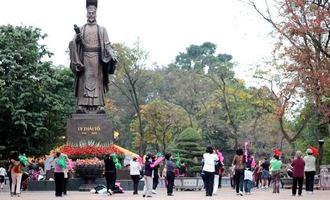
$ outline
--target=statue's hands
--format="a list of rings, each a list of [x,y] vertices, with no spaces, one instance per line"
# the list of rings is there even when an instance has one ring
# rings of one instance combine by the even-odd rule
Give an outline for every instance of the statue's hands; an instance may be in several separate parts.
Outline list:
[[[84,70],[84,66],[82,65],[77,65],[76,67],[76,71],[79,72],[83,71]]]
[[[81,42],[82,38],[82,34],[81,33],[77,33],[79,34],[76,34],[76,42]]]

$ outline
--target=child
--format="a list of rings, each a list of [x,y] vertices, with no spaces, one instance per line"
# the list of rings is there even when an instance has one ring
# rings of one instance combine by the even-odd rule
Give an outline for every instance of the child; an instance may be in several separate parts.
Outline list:
[[[251,194],[251,190],[253,182],[253,172],[250,168],[246,168],[244,171],[244,186],[245,194]]]

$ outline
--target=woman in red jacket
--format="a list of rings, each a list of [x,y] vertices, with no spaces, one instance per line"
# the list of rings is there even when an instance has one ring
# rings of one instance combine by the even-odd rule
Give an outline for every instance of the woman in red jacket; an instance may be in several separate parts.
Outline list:
[[[305,162],[302,157],[302,153],[301,151],[297,151],[294,159],[291,165],[293,168],[293,180],[292,195],[295,196],[297,191],[297,182],[298,184],[298,195],[301,196],[302,194],[302,189],[304,178],[304,170]]]

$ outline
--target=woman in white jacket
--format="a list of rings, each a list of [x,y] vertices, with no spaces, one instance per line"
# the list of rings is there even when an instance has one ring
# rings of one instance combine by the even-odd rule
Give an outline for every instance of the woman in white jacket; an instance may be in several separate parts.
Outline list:
[[[206,196],[212,196],[213,192],[214,183],[215,165],[217,161],[218,163],[218,156],[213,152],[213,148],[209,146],[209,147],[206,148],[206,153],[203,154],[203,165],[204,181],[206,193]]]
[[[138,193],[138,186],[140,177],[141,167],[140,163],[138,162],[136,157],[134,158],[132,158],[134,159],[130,161],[130,173],[133,183],[133,195],[137,195]]]
[[[304,157],[305,165],[305,169],[304,167],[306,182],[306,187],[305,187],[307,192],[309,193],[313,193],[314,183],[314,178],[316,171],[316,167],[315,165],[316,159],[313,155],[313,153],[312,149],[308,148],[306,152],[308,154]]]

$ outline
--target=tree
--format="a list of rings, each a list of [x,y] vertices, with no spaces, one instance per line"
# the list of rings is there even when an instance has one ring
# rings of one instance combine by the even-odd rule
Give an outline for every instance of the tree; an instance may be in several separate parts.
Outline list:
[[[170,92],[163,96],[166,100],[179,105],[185,109],[188,113],[191,121],[191,126],[193,127],[195,120],[194,118],[198,112],[207,107],[206,102],[207,102],[207,98],[211,95],[213,90],[215,89],[211,82],[205,75],[213,70],[213,65],[212,64],[216,58],[215,58],[214,54],[216,50],[216,44],[209,42],[205,42],[200,45],[191,45],[187,47],[185,52],[180,52],[180,54],[175,58],[175,62],[169,65],[168,70],[166,74],[166,81],[171,83],[168,87]]]
[[[295,142],[300,137],[307,125],[311,117],[311,105],[307,106],[308,104],[303,101],[307,101],[300,97],[297,90],[297,85],[292,82],[292,73],[285,73],[283,70],[284,65],[281,65],[273,61],[270,66],[273,70],[267,70],[268,65],[264,65],[262,70],[256,70],[255,78],[261,79],[264,83],[264,90],[268,93],[266,96],[267,99],[272,102],[273,108],[273,114],[279,126],[279,131],[282,137],[291,147],[291,151],[295,153]]]
[[[239,142],[238,140],[241,134],[240,125],[243,121],[247,119],[249,112],[248,112],[251,108],[249,105],[252,96],[246,88],[243,81],[238,79],[234,78],[234,72],[233,70],[234,64],[231,62],[232,56],[225,54],[219,54],[216,56],[214,56],[209,59],[209,70],[206,75],[212,82],[214,84],[215,90],[213,94],[213,97],[223,109],[225,116],[224,120],[228,126],[229,133],[230,137],[234,140],[234,149],[238,149]]]
[[[186,128],[183,132],[179,134],[175,141],[175,150],[174,148],[172,152],[179,153],[182,160],[187,164],[188,168],[188,176],[196,175],[197,173],[201,172],[202,167],[201,162],[202,156],[205,150],[206,149],[201,146],[202,139],[201,135],[198,132],[198,131],[190,127]]]
[[[165,101],[159,100],[155,100],[145,105],[141,106],[141,114],[142,122],[144,126],[145,139],[145,143],[154,146],[157,152],[166,152],[169,144],[174,140],[175,136],[179,133],[185,128],[189,126],[189,119],[186,111],[179,106],[170,103]],[[138,131],[138,121],[136,118],[131,125],[131,130],[135,136],[135,140],[139,146],[139,140],[140,142]]]
[[[61,136],[63,136],[66,118],[65,110],[69,107],[65,105],[67,97],[62,96],[58,94],[63,92],[63,82],[59,82],[65,78],[59,77],[58,71],[51,67],[51,62],[43,61],[43,57],[52,55],[47,49],[45,45],[41,45],[39,42],[46,37],[39,28],[5,25],[7,26],[0,26],[0,145],[6,146],[6,151],[17,150],[32,155],[39,155],[47,153],[54,145],[61,140]]]
[[[141,50],[137,42],[134,47],[130,48],[120,44],[115,44],[114,47],[117,51],[118,55],[118,69],[116,75],[116,80],[112,82],[113,86],[111,90],[117,89],[121,94],[125,96],[128,101],[130,107],[133,108],[134,114],[137,118],[138,122],[138,130],[140,142],[139,154],[144,155],[146,148],[145,141],[144,137],[145,137],[144,129],[142,121],[141,106],[147,102],[150,89],[149,88],[153,85],[151,79],[149,75],[151,72],[145,69],[145,62],[147,55],[146,51]]]
[[[210,94],[212,89],[209,82],[204,75],[196,73],[194,70],[187,71],[183,71],[176,68],[175,69],[173,66],[158,72],[164,76],[160,82],[158,90],[159,98],[163,99],[174,104],[181,106],[188,114],[190,122],[190,126],[193,127],[195,122],[195,117],[198,112],[204,107],[206,107],[205,103],[207,98]]]
[[[206,67],[205,62],[209,56],[211,56],[215,53],[216,47],[217,46],[213,43],[209,42],[206,42],[201,45],[190,45],[190,46],[186,48],[186,52],[182,52],[177,56],[176,56],[174,65],[180,69],[185,71],[189,71],[193,70],[199,73],[203,73]]]
[[[266,11],[261,10],[254,1],[249,0],[250,5],[252,5],[255,10],[265,20],[272,25],[278,38],[278,42],[277,47],[278,57],[285,61],[284,71],[291,74],[291,80],[281,93],[286,94],[282,102],[282,110],[286,110],[292,93],[301,93],[300,95],[306,97],[309,108],[304,111],[310,111],[303,121],[302,131],[312,116],[317,119],[316,125],[319,132],[318,135],[329,135],[330,115],[330,103],[329,99],[330,93],[330,49],[329,45],[330,39],[330,32],[329,19],[330,15],[329,8],[330,4],[329,1],[315,0],[308,1],[294,0],[276,1],[276,8],[278,8],[278,13],[276,17],[273,17],[270,6],[266,0]],[[286,135],[283,128],[282,133]]]
[[[233,140],[234,149],[238,148],[239,143],[244,143],[245,137],[247,133],[240,129],[241,125],[247,124],[252,120],[258,123],[258,120],[265,110],[262,110],[262,114],[257,114],[257,111],[251,105],[253,102],[256,106],[256,99],[251,92],[244,86],[244,81],[234,78],[235,73],[233,69],[234,65],[232,61],[232,56],[228,54],[215,54],[216,49],[216,45],[210,42],[206,42],[201,45],[190,45],[185,52],[181,52],[176,58],[176,62],[169,66],[169,74],[176,78],[168,82],[174,83],[169,88],[173,87],[176,89],[170,90],[174,95],[168,99],[170,101],[182,106],[189,114],[191,121],[198,121],[198,126],[203,129],[203,136],[208,144],[225,147],[230,144],[228,139]],[[173,76],[176,72],[180,75],[181,84],[175,84],[180,76]]]

